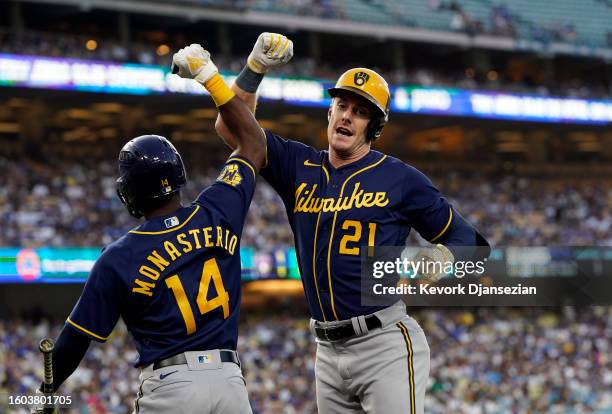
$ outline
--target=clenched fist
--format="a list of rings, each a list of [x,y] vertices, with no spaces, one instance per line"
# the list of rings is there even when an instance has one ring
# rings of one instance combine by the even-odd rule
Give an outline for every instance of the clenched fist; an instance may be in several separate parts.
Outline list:
[[[191,45],[181,49],[176,53],[174,54],[172,64],[172,73],[178,74],[181,78],[195,79],[203,84],[218,72],[217,68],[210,58],[210,53],[204,49],[200,44],[191,44]]]
[[[251,53],[248,58],[247,63],[250,69],[257,73],[261,74],[266,73],[269,69],[280,66],[288,62],[293,56],[293,42],[285,36],[280,34],[264,32],[260,34]]]
[[[421,266],[417,275],[416,276],[426,283],[435,283],[443,277],[445,276],[445,270],[448,266],[453,264],[455,260],[452,252],[445,246],[441,244],[435,245],[437,246],[425,248],[417,252],[416,256],[411,260],[415,263],[421,262]]]

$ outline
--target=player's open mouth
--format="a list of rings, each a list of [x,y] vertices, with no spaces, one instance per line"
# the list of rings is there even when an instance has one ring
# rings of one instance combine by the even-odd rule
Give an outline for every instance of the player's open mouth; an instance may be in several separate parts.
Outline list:
[[[336,129],[336,133],[341,135],[348,136],[350,137],[354,134],[349,130],[343,127],[339,127]]]

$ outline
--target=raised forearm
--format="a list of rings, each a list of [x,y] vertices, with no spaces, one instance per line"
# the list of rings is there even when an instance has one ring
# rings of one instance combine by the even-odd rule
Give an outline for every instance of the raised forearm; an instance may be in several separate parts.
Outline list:
[[[215,128],[218,134],[229,147],[236,150],[238,144],[226,125],[222,116],[219,113],[215,124]],[[234,83],[231,87],[231,89],[236,95],[239,98],[244,102],[254,116],[257,103],[257,97],[256,93],[250,93],[245,91]]]
[[[236,95],[226,103],[218,107],[219,113],[217,123],[222,123],[227,135],[233,140],[233,145],[227,144],[254,163],[258,167],[262,165],[265,157],[265,141],[263,136],[263,132],[255,119],[251,110],[240,97]]]
[[[226,127],[228,134],[232,136],[235,142],[237,153],[252,162],[256,168],[260,168],[265,158],[265,139],[252,113],[246,105],[227,85],[220,75],[216,66],[210,58],[210,54],[201,45],[193,44],[178,51],[173,57],[173,67],[172,72],[184,78],[194,79],[198,82],[208,91],[219,111],[219,115]]]

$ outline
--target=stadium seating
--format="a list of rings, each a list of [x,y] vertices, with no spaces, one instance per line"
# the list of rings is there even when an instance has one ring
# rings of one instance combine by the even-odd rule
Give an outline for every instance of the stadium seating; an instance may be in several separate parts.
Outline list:
[[[493,246],[612,246],[612,194],[608,126],[547,124],[392,113],[392,121],[384,131],[396,140],[380,140],[374,146],[421,168],[461,214],[484,234]],[[53,121],[67,111],[107,115],[102,110],[88,111],[95,106],[133,107],[140,115],[113,123],[123,140],[128,131],[160,125],[179,146],[198,145],[199,151],[182,151],[190,179],[182,195],[186,204],[213,181],[230,150],[209,142],[215,112],[210,102],[197,139],[191,143],[154,118],[165,116],[156,107],[168,108],[180,100],[199,105],[194,96],[135,96],[91,94],[71,91],[20,89],[4,84],[0,116],[2,148],[0,152],[0,247],[50,248],[97,247],[108,244],[140,222],[130,216],[116,196],[116,154],[121,146],[118,138],[109,137],[98,124],[83,142],[66,124]],[[573,414],[583,413],[612,414],[612,307],[565,307],[557,308],[412,308],[408,311],[424,329],[431,351],[431,367],[425,405],[427,414],[496,414],[503,413]],[[280,20],[288,15],[324,18],[325,24],[342,26],[347,21],[513,37],[519,40],[612,46],[612,0],[335,0],[172,0],[189,6],[270,13]],[[255,283],[245,283],[238,349],[254,414],[306,414],[317,413],[314,368],[316,343],[308,328],[308,315],[302,300],[281,292],[248,291]],[[414,83],[429,86],[488,89],[582,97],[612,97],[611,73],[587,72],[591,59],[571,58],[578,68],[563,68],[540,80],[513,78],[499,57],[520,58],[518,53],[477,51],[491,61],[490,67],[457,57],[467,51],[456,47],[440,47],[443,64],[435,62],[438,48],[405,42],[406,51],[432,49],[418,60],[406,52],[406,69],[393,69],[388,55],[380,53],[382,72],[392,85]],[[168,19],[165,37],[139,36],[164,19],[135,14],[131,43],[85,28],[56,32],[57,22],[36,23],[31,9],[25,9],[25,30],[13,30],[8,12],[0,31],[0,53],[151,64],[169,67],[172,52],[187,38],[199,41],[201,22]],[[40,385],[42,370],[38,342],[43,337],[57,337],[66,316],[53,309],[56,304],[32,305],[32,289],[69,307],[73,302],[66,299],[81,286],[51,290],[48,285],[31,281],[14,285],[0,284],[5,299],[0,299],[0,414],[4,413],[8,394],[30,394]],[[75,402],[65,413],[114,414],[131,412],[138,389],[138,370],[131,367],[138,356],[124,324],[120,323],[105,344],[93,343],[78,369],[60,389],[60,395],[71,395]],[[255,262],[270,266],[265,253],[293,246],[293,238],[281,199],[262,177],[257,186],[242,235],[241,246],[253,248]],[[295,132],[297,125],[309,125],[313,141],[325,147],[325,133],[311,117],[309,108],[286,105],[281,111],[264,100],[257,111],[263,126],[270,124]],[[275,74],[335,79],[344,62],[297,55],[295,59]],[[516,148],[533,139],[538,154],[498,150],[501,135],[519,139]],[[246,58],[234,47],[225,56],[213,57],[220,68],[240,71]],[[107,26],[109,11],[86,7],[78,10],[88,16],[84,26],[103,15]],[[282,283],[299,287],[284,280],[255,282],[273,291]],[[81,116],[70,120],[75,132],[89,128]],[[542,60],[543,66],[558,65],[553,60],[531,53],[526,59]],[[411,246],[427,244],[412,231],[407,242]],[[244,38],[232,23],[233,46]],[[38,98],[55,111],[37,111]],[[67,16],[58,0],[53,15]],[[165,5],[168,1],[142,0],[143,10],[154,2]],[[94,50],[84,47],[88,38],[99,42]],[[446,137],[443,129],[464,129]],[[414,140],[420,141],[417,153],[410,150]],[[9,413],[28,413],[25,408],[10,409]],[[610,63],[597,62],[606,72]],[[28,2],[4,2],[27,7]],[[289,33],[303,40],[301,31]],[[253,26],[244,30],[252,36]]]
[[[503,8],[515,28],[517,37],[527,40],[559,41],[591,46],[606,46],[606,35],[610,30],[610,21],[612,21],[612,6],[606,0],[586,0],[582,3],[571,0],[558,0],[552,8],[549,0],[517,0],[507,3],[501,3],[494,0],[369,0],[285,1],[255,0],[251,2],[216,0],[198,0],[198,4],[228,8],[248,9],[266,12],[316,16],[385,25],[404,25],[446,31],[453,29],[453,19],[459,10],[477,25],[473,27],[461,28],[476,33],[507,35],[498,31],[494,17],[494,11]]]
[[[484,29],[490,31],[492,10],[504,4],[517,28],[519,37],[526,39],[532,39],[538,28],[548,33],[547,40],[552,40],[571,42],[573,37],[568,33],[575,27],[575,43],[596,46],[605,46],[605,35],[610,29],[610,22],[612,18],[612,7],[605,3],[597,0],[586,0],[586,4],[569,0],[558,0],[552,8],[549,0],[515,0],[509,3],[502,3],[491,0],[462,0],[455,3],[475,19],[484,23]],[[378,0],[371,0],[385,8],[390,17],[394,14],[402,16],[399,20],[395,18],[395,22],[418,22],[419,27],[441,30],[449,30],[453,13],[448,7],[434,10],[429,6],[427,0],[393,0],[386,2]],[[558,39],[551,38],[552,34],[561,35]],[[362,14],[362,18],[367,19],[367,14]]]
[[[406,59],[404,70],[380,70],[382,75],[392,84],[408,83],[426,86],[456,87],[470,89],[474,88],[579,98],[609,99],[612,95],[612,83],[603,72],[595,76],[583,77],[573,71],[559,70],[556,77],[537,77],[537,70],[528,78],[516,79],[502,62],[496,69],[498,76],[494,79],[489,79],[484,71],[467,76],[469,63],[454,65],[441,65],[422,59],[417,67],[411,59]],[[96,50],[87,50],[84,46],[88,36],[29,30],[18,36],[13,31],[0,29],[0,50],[4,53],[87,59],[160,65],[167,67],[171,56],[170,51],[177,47],[170,44],[164,53],[160,53],[159,44],[133,42],[126,45],[111,39],[99,39]],[[406,8],[396,0],[385,2],[381,0],[372,0],[365,9],[378,11],[381,20],[383,11],[390,13],[394,20],[390,21],[408,25],[425,24],[431,17],[444,31],[448,28],[454,12],[446,9],[433,13],[421,1],[411,0],[410,7]],[[344,62],[337,61],[315,62],[309,55],[298,55],[287,65],[276,71],[278,75],[315,77],[322,79],[334,79],[343,68]],[[502,18],[492,30],[500,34],[513,35],[527,27],[527,31],[534,27],[516,21]],[[239,71],[244,64],[245,56],[214,56],[218,66],[227,70]],[[556,36],[569,37],[571,32],[562,28],[552,32],[534,30],[533,34],[542,38],[551,39]],[[483,23],[478,14],[468,14],[472,17],[459,18],[469,20],[463,30],[479,31]],[[343,7],[333,10],[341,18],[346,14]],[[500,15],[508,14],[507,9],[502,8],[496,11]],[[482,0],[466,0],[466,4],[478,3]]]
[[[580,412],[609,413],[612,408],[612,308],[592,307],[581,309],[566,307],[558,309],[501,308],[429,310],[413,309],[411,313],[425,329],[431,351],[431,369],[426,401],[427,412],[431,414],[464,413],[478,414],[491,413],[527,412],[572,414]],[[308,330],[307,316],[281,310],[277,315],[249,313],[248,319],[242,322],[238,347],[254,414],[315,414],[314,358],[315,342]],[[121,323],[106,344],[94,344],[77,370],[61,389],[62,394],[74,395],[73,412],[122,413],[129,412],[137,391],[139,371],[131,366],[137,356],[124,327]],[[0,392],[27,394],[40,383],[40,358],[36,344],[41,337],[58,334],[61,323],[0,320]]]
[[[610,23],[612,19],[612,8],[597,0],[586,0],[579,2],[571,0],[557,0],[551,8],[551,1],[541,0],[513,0],[509,8],[514,12],[520,15],[522,20],[536,26],[541,26],[552,29],[558,26],[574,25],[576,32],[576,43],[597,46],[603,46],[605,41],[605,35],[610,29]],[[530,35],[524,31],[522,36]]]
[[[608,193],[609,181],[594,178],[578,180],[535,179],[530,176],[507,176],[502,178],[483,173],[469,174],[439,172],[430,176],[432,180],[451,201],[458,210],[484,233],[492,244],[497,246],[554,245],[603,246],[612,245],[612,204]],[[139,223],[127,214],[115,194],[114,161],[84,163],[76,160],[51,160],[46,163],[34,162],[26,159],[16,160],[0,157],[0,215],[3,219],[5,229],[0,234],[0,246],[38,247],[43,246],[100,246],[108,244]],[[293,245],[293,239],[280,198],[263,179],[257,189],[249,211],[241,245],[264,251]],[[217,173],[214,168],[207,171],[190,171],[190,181],[185,191],[184,200],[193,200],[202,188],[212,182]],[[413,236],[410,243],[424,243],[421,239]],[[54,167],[61,164],[63,173]],[[467,189],[464,185],[465,181],[471,183]],[[96,193],[103,197],[89,197]]]

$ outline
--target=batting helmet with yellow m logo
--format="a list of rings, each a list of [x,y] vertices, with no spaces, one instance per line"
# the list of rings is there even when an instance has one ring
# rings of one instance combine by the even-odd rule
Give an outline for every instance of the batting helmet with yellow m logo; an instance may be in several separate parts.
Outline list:
[[[364,98],[374,106],[376,114],[369,123],[366,136],[368,140],[372,141],[380,137],[382,130],[388,119],[389,114],[390,94],[388,85],[384,78],[376,72],[370,69],[364,68],[354,68],[347,71],[342,74],[333,88],[328,89],[329,94],[333,98],[342,90],[354,93]]]

